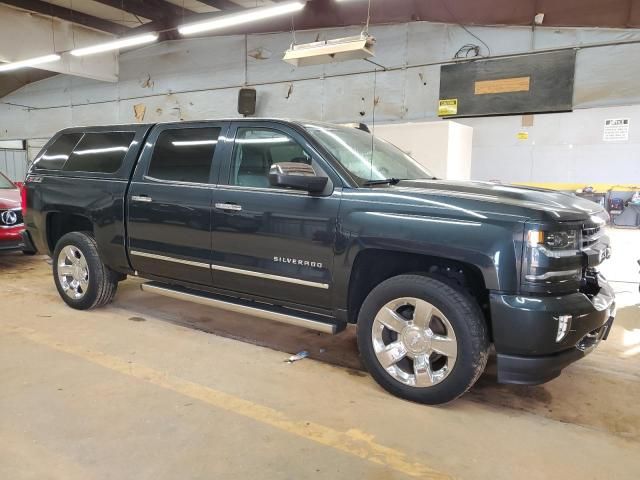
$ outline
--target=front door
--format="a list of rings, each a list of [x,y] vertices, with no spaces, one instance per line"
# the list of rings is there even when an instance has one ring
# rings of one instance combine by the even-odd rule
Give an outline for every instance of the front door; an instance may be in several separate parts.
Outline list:
[[[328,309],[331,305],[332,278],[335,238],[341,186],[337,178],[299,132],[283,125],[258,122],[238,122],[232,125],[229,137],[235,137],[234,147],[214,194],[212,249],[213,282],[216,287],[292,304]],[[311,195],[305,192],[273,187],[269,183],[268,173],[271,165],[280,162],[302,162],[312,165],[317,174],[330,177],[327,188],[322,195]]]
[[[211,217],[212,187],[219,170],[216,166],[224,150],[224,133],[229,124],[212,122],[197,124],[167,124],[154,129],[144,148],[130,187],[128,197],[128,233],[130,262],[140,276],[155,276],[206,285],[211,285],[210,255],[211,243]]]

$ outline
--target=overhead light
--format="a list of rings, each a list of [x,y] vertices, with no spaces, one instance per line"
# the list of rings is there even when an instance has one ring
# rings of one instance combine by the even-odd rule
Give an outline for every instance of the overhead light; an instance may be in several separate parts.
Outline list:
[[[74,56],[82,56],[95,54],[119,49],[142,44],[154,42],[158,39],[158,33],[148,33],[146,34],[123,38],[109,42],[76,49],[70,51],[70,54]]]
[[[178,28],[179,33],[183,35],[188,35],[237,25],[261,20],[291,13],[298,11],[304,8],[306,2],[302,1],[294,1],[267,7],[250,9],[249,11],[240,13],[220,16],[210,20],[183,25]]]
[[[9,63],[0,64],[0,72],[6,71],[10,71],[22,68],[29,67],[52,62],[60,60],[60,55],[56,54],[52,54],[48,55]]]
[[[361,35],[305,44],[292,45],[290,49],[286,51],[283,60],[288,63],[298,66],[305,66],[329,63],[333,62],[368,58],[374,56],[373,47],[375,43],[375,38],[364,33]]]

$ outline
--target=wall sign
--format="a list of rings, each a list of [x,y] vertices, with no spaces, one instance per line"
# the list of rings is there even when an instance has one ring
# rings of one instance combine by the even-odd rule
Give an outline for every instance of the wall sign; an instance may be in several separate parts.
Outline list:
[[[463,117],[572,111],[575,62],[576,50],[562,50],[564,51],[537,53],[494,59],[475,59],[441,66],[439,100],[457,99],[456,113],[444,113],[439,109],[439,117]]]
[[[603,141],[627,141],[629,137],[629,126],[630,120],[627,118],[621,119],[606,119],[604,123],[603,137]]]

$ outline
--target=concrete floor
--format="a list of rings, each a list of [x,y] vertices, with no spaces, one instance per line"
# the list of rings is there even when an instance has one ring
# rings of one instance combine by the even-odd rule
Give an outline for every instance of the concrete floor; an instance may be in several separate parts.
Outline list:
[[[444,407],[425,407],[394,398],[380,389],[360,368],[352,329],[333,337],[141,293],[136,279],[123,282],[114,305],[88,313],[69,310],[57,296],[46,257],[0,256],[0,479],[189,479],[266,478],[289,479],[355,478],[378,479],[430,478],[505,479],[522,478],[637,479],[640,474],[640,306],[636,258],[640,257],[640,231],[612,230],[615,256],[605,270],[620,293],[618,317],[609,340],[584,360],[567,368],[561,377],[541,387],[497,386],[492,365],[468,395]],[[291,364],[283,362],[292,353],[306,348],[313,358]]]

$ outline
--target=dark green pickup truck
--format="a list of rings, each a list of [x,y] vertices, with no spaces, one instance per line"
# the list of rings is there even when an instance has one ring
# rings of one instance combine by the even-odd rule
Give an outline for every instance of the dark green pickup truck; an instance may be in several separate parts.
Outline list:
[[[52,256],[54,281],[61,296],[72,308],[87,309],[106,304],[114,297],[118,282],[133,274],[147,280],[142,290],[331,333],[356,322],[362,360],[375,379],[388,391],[414,401],[432,404],[450,401],[469,389],[484,370],[491,344],[495,347],[499,382],[533,384],[556,378],[564,367],[591,351],[608,334],[615,314],[614,294],[596,267],[610,255],[609,241],[603,230],[607,214],[596,204],[562,193],[480,182],[456,182],[436,179],[423,167],[391,145],[357,129],[316,122],[244,119],[181,123],[109,126],[63,129],[48,142],[33,163],[26,182],[26,244]]]

